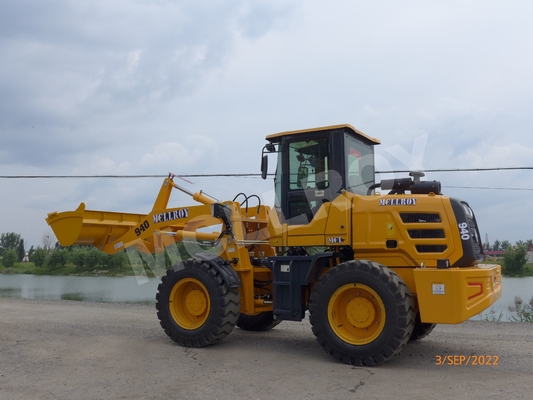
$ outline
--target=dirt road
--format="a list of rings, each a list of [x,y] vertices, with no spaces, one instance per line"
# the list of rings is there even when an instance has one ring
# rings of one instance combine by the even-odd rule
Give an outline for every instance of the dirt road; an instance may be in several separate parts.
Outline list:
[[[375,368],[356,368],[338,363],[324,351],[315,340],[308,322],[284,322],[270,332],[259,333],[243,331],[237,328],[222,343],[203,349],[181,348],[168,339],[159,325],[154,306],[56,301],[33,301],[1,298],[0,303],[0,399],[264,399],[470,399],[533,398],[533,328],[532,324],[471,322],[455,326],[438,326],[431,335],[420,342],[408,344],[400,355]],[[477,360],[478,365],[465,365],[468,355],[470,364]],[[436,365],[440,357],[444,365]],[[486,365],[490,355],[492,365]]]

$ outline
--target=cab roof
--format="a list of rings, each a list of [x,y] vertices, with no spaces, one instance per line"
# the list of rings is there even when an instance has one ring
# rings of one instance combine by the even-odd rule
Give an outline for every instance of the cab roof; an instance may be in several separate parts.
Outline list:
[[[374,144],[379,144],[381,143],[378,139],[371,137],[360,131],[348,124],[339,124],[341,125],[336,125],[305,129],[301,130],[288,131],[272,134],[266,136],[266,140],[275,143],[280,141],[281,137],[300,134],[305,133],[317,132],[330,130],[343,129],[347,129],[353,131],[354,135],[359,137]]]

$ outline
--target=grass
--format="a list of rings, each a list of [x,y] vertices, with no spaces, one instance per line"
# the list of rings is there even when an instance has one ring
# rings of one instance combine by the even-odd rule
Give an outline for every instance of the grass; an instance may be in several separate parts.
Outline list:
[[[496,315],[496,311],[492,308],[486,312],[481,313],[479,314],[480,320],[490,322],[499,322],[502,320],[503,316],[503,312],[500,311],[500,313]]]
[[[134,276],[134,271],[129,265],[122,268],[115,268],[115,269],[97,265],[96,267],[89,269],[81,269],[72,264],[67,264],[61,267],[55,268],[52,270],[46,267],[37,267],[31,262],[23,262],[21,263],[17,263],[11,268],[6,268],[0,264],[0,273],[5,274],[22,274],[64,276],[64,275],[85,276],[110,276],[114,277],[119,276]],[[146,270],[148,277],[153,277],[153,273],[149,270]]]
[[[78,293],[65,293],[61,295],[61,299],[63,300],[80,301],[84,301],[85,299],[85,297],[84,297]]]
[[[512,322],[526,322],[533,323],[533,295],[529,302],[525,303],[519,296],[515,296],[514,301],[514,306],[510,306],[509,309],[510,312],[513,313],[509,318]]]

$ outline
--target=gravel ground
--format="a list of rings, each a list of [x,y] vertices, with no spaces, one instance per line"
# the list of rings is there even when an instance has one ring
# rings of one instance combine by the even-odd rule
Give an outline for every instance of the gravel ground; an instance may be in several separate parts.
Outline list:
[[[408,344],[400,354],[384,364],[371,368],[357,368],[338,363],[319,346],[312,333],[308,320],[301,322],[284,322],[270,332],[247,332],[236,328],[222,343],[202,349],[190,349],[177,346],[165,335],[158,322],[154,306],[62,301],[40,301],[0,298],[0,399],[265,399],[451,399],[489,399],[532,398],[533,366],[533,324],[470,321],[459,325],[440,325],[423,341]],[[493,365],[470,365],[474,362],[487,364],[490,355]],[[436,365],[440,356],[444,365]]]

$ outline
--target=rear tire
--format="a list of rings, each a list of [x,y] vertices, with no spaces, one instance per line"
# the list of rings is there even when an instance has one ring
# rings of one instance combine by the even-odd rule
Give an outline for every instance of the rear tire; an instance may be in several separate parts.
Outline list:
[[[236,325],[241,329],[249,331],[267,331],[273,328],[282,322],[279,320],[275,320],[273,316],[273,312],[265,312],[259,313],[255,315],[250,315],[241,313],[237,322]]]
[[[411,336],[415,321],[414,304],[410,291],[400,277],[391,270],[375,262],[358,260],[341,263],[327,272],[316,285],[309,302],[310,320],[317,340],[327,353],[343,363],[359,366],[372,366],[383,362],[400,352]]]
[[[411,342],[420,340],[424,338],[431,333],[436,326],[436,324],[426,323],[422,323],[420,317],[420,313],[417,313],[415,320],[415,323],[414,328],[409,340]]]
[[[213,266],[197,260],[187,260],[169,269],[159,285],[156,300],[157,314],[161,325],[167,335],[179,345],[187,347],[203,347],[218,342],[227,336],[234,328],[239,316],[240,304],[240,296],[237,288],[229,288],[223,278]]]

